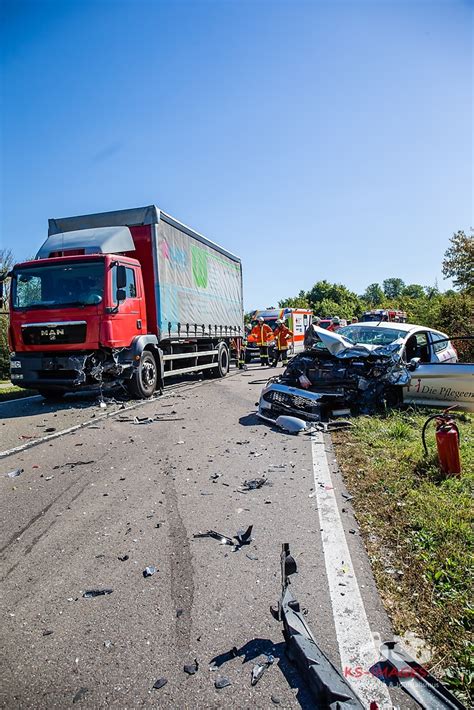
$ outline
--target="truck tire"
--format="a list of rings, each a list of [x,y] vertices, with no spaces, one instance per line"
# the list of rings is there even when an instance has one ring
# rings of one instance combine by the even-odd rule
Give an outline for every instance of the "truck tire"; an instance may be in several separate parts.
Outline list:
[[[144,350],[141,355],[139,364],[132,376],[128,384],[128,389],[133,398],[144,399],[151,397],[157,388],[158,378],[158,371],[156,362],[154,356],[150,351]]]
[[[62,400],[66,393],[66,392],[62,390],[46,389],[40,388],[42,389],[38,389],[38,393],[45,399],[49,401],[58,401]]]
[[[217,365],[215,368],[209,369],[204,370],[205,376],[209,378],[221,378],[225,377],[229,370],[230,359],[228,346],[225,344],[221,344],[219,348],[217,361]]]

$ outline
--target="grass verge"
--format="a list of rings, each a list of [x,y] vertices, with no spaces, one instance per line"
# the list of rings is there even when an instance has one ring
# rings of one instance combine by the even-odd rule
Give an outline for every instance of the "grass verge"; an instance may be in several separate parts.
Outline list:
[[[0,402],[27,397],[28,396],[36,395],[39,393],[34,390],[20,388],[12,384],[1,382],[2,386],[0,388]]]
[[[426,438],[431,455],[425,458],[421,441],[421,428],[431,412],[409,411],[393,412],[386,416],[360,417],[353,420],[355,426],[349,431],[335,433],[333,438],[338,460],[349,489],[354,496],[354,507],[371,561],[378,588],[397,635],[410,630],[425,640],[434,652],[430,668],[470,707],[473,699],[470,694],[474,677],[473,645],[470,637],[474,612],[472,595],[474,563],[473,502],[474,474],[474,428],[468,417],[458,423],[461,435],[461,455],[463,470],[461,476],[445,478],[438,468],[433,423]]]

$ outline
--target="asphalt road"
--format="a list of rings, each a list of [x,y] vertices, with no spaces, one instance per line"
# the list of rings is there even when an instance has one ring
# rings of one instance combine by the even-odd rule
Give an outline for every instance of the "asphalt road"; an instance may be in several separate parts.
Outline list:
[[[328,575],[321,499],[315,493],[314,456],[322,455],[329,464],[334,498],[339,509],[370,631],[390,639],[390,627],[375,589],[361,539],[327,438],[318,448],[308,435],[291,437],[257,420],[254,406],[268,372],[253,365],[246,373],[235,371],[224,380],[190,380],[169,386],[164,397],[126,409],[131,402],[98,408],[95,396],[78,396],[60,405],[50,405],[37,398],[0,405],[1,452],[27,447],[0,459],[2,594],[2,708],[112,707],[227,708],[315,707],[303,680],[285,657],[280,624],[273,619],[268,608],[276,604],[280,591],[279,556],[282,542],[289,542],[300,569],[291,586],[322,649],[339,667],[341,662],[340,623]],[[253,524],[252,543],[237,551],[210,538],[193,538],[195,533],[212,529],[231,536]],[[257,685],[250,685],[253,664],[264,661],[267,652],[276,658]],[[265,475],[271,484],[250,492],[241,492],[243,480]],[[113,589],[107,596],[83,598],[86,589]],[[190,677],[182,669],[197,658],[199,671]],[[224,675],[232,684],[217,691],[213,682]],[[158,572],[145,579],[142,570],[153,564]],[[346,608],[339,606],[350,627],[350,599]],[[349,570],[347,560],[340,560],[342,580]],[[169,681],[160,690],[152,687],[159,677]],[[20,476],[8,479],[7,472],[23,468]],[[134,423],[134,417],[155,419],[149,423]],[[73,427],[69,433],[41,441]],[[345,595],[343,580],[336,594]]]

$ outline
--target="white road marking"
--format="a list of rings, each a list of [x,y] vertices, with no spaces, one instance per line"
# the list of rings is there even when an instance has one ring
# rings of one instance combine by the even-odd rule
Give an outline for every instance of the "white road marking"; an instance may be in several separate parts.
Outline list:
[[[55,439],[59,437],[94,424],[104,419],[108,419],[126,411],[131,410],[149,403],[158,401],[178,394],[182,391],[188,391],[204,385],[210,385],[219,382],[220,378],[215,380],[200,380],[196,382],[174,384],[173,388],[170,392],[143,400],[138,401],[132,404],[114,411],[99,414],[93,418],[67,428],[27,442],[11,449],[0,452],[0,459],[4,458],[11,455],[45,442]],[[20,399],[23,400],[42,396],[39,395]],[[228,374],[229,378],[234,376],[240,372]],[[4,404],[10,404],[14,401],[19,400],[10,400]]]
[[[322,543],[332,608],[343,673],[367,709],[374,699],[382,709],[393,708],[386,686],[368,672],[370,667],[380,660],[370,628],[350,554],[339,511],[324,445],[324,437],[320,431],[311,435],[314,482],[320,522]]]
[[[2,402],[0,402],[0,406],[10,404],[12,404],[12,402],[22,402],[34,399],[41,399],[41,395],[31,395],[33,396],[21,397],[13,398],[9,400],[6,400]]]

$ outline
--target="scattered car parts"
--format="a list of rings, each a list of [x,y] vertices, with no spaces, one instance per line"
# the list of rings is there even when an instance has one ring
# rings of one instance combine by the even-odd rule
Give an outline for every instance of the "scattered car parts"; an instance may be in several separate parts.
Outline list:
[[[362,710],[364,706],[344,678],[319,647],[310,629],[305,620],[298,601],[292,595],[289,588],[290,581],[289,577],[297,572],[297,565],[290,553],[289,543],[282,545],[281,559],[282,593],[276,610],[271,610],[274,618],[283,622],[283,632],[287,647],[288,656],[296,665],[301,674],[308,684],[316,703],[316,707],[321,709],[340,710],[344,708],[352,708],[356,710]]]
[[[386,642],[379,648],[385,659],[385,663],[394,671],[386,674],[390,679],[395,678],[397,683],[408,694],[423,708],[430,710],[434,708],[438,710],[466,710],[465,706],[438,680],[433,676],[414,659],[397,646],[396,642]],[[376,670],[371,669],[373,673],[377,674]]]
[[[102,589],[86,590],[83,594],[83,598],[92,598],[100,596],[108,595],[112,593],[114,589],[110,589],[108,588],[106,589]]]
[[[193,538],[205,538],[209,537],[217,540],[226,545],[234,546],[235,551],[241,548],[242,546],[250,544],[252,540],[251,536],[253,525],[251,525],[245,530],[240,530],[231,538],[216,531],[212,530],[208,530],[207,532],[193,534]]]

